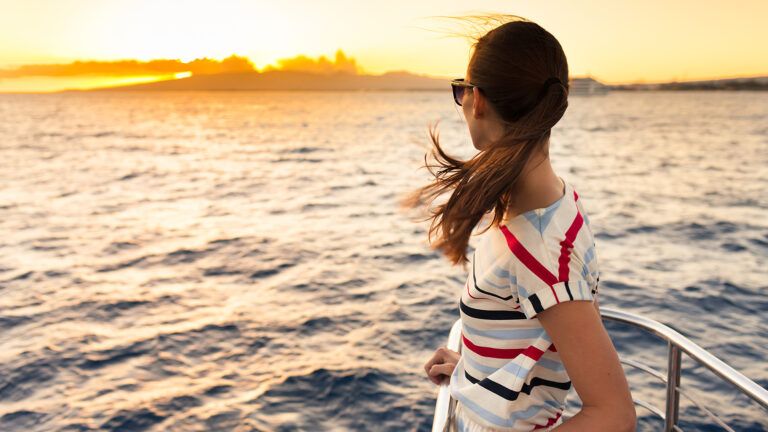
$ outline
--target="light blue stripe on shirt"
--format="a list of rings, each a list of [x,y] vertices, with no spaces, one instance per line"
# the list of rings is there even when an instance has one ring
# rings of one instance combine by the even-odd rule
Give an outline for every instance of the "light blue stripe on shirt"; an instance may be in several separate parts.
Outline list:
[[[465,407],[470,409],[485,420],[496,425],[504,427],[512,427],[516,421],[523,419],[527,419],[538,414],[541,410],[541,405],[532,405],[525,410],[515,412],[510,415],[509,418],[502,418],[488,411],[462,394],[458,394],[453,396],[458,399]],[[545,401],[546,404],[552,406],[552,402]]]
[[[492,270],[493,275],[499,278],[504,279],[509,279],[510,275],[510,274],[509,270],[499,266],[494,266]]]
[[[468,334],[496,339],[514,340],[519,339],[535,339],[546,335],[546,331],[542,328],[518,329],[508,329],[486,330],[482,330],[474,328],[465,323],[462,323],[462,327],[467,330]]]

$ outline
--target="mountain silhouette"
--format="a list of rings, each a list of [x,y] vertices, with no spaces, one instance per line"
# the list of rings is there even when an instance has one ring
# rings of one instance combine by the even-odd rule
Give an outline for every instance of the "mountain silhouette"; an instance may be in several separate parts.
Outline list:
[[[83,90],[65,90],[65,92],[124,91],[239,91],[262,90],[429,90],[450,90],[449,78],[438,78],[415,74],[404,71],[393,71],[378,75],[368,75],[345,72],[323,73],[296,71],[271,70],[262,72],[242,72],[194,75],[184,78],[111,87]]]

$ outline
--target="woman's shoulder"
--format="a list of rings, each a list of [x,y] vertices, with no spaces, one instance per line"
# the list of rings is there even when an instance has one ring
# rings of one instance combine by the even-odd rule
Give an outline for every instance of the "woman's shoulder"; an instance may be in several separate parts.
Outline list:
[[[549,236],[560,237],[570,230],[575,230],[587,222],[586,210],[583,204],[583,199],[571,183],[564,180],[565,190],[561,198],[546,207],[531,210],[510,218],[503,218],[499,225],[500,229],[507,230],[516,235],[545,237]]]
[[[566,187],[565,193],[559,200],[544,208],[529,211],[510,219],[503,220],[496,226],[510,254],[519,259],[524,259],[527,254],[537,255],[550,254],[558,257],[563,247],[575,250],[575,253],[584,252],[594,244],[594,239],[582,198],[574,187],[569,182],[565,181]]]

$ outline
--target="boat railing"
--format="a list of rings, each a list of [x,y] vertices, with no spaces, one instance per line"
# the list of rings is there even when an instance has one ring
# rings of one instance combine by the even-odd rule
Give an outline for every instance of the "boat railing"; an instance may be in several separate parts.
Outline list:
[[[619,353],[621,363],[637,369],[654,377],[665,384],[665,406],[661,409],[643,400],[632,397],[635,405],[648,410],[663,421],[665,432],[682,431],[678,424],[679,419],[680,395],[684,396],[709,417],[713,422],[729,432],[735,432],[728,424],[701,403],[694,399],[687,389],[681,388],[680,383],[683,353],[707,368],[724,381],[729,383],[742,393],[760,405],[764,410],[768,411],[768,391],[757,384],[675,330],[657,321],[636,314],[600,306],[602,320],[627,324],[659,337],[667,342],[667,369],[665,373],[637,360],[631,359]],[[455,400],[451,397],[447,382],[439,386],[432,431],[441,432],[447,429],[448,421],[453,415]],[[451,328],[446,347],[452,350],[460,352],[461,319],[457,319]]]
[[[443,382],[439,386],[433,422],[432,432],[444,432],[448,430],[448,422],[453,416],[456,400],[451,396],[447,382]],[[460,341],[461,335],[461,319],[459,318],[454,323],[451,328],[446,346],[450,350],[456,351],[461,353],[461,345]]]

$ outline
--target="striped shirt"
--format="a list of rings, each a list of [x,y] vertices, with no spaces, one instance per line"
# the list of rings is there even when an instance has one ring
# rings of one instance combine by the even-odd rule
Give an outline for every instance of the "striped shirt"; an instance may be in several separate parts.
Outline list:
[[[565,399],[571,383],[558,352],[536,316],[540,312],[562,302],[577,300],[593,301],[597,296],[599,268],[594,239],[583,203],[572,186],[561,178],[565,192],[557,201],[546,207],[532,210],[502,221],[479,236],[477,246],[471,254],[471,267],[459,301],[459,310],[462,323],[461,356],[450,379],[450,393],[465,406],[465,414],[481,426],[509,431],[528,431],[545,428],[559,421],[565,408]]]

